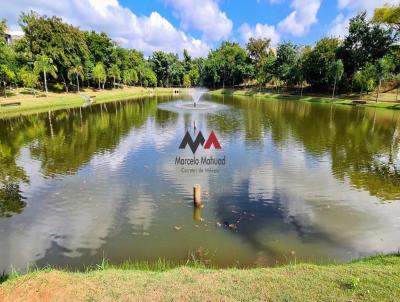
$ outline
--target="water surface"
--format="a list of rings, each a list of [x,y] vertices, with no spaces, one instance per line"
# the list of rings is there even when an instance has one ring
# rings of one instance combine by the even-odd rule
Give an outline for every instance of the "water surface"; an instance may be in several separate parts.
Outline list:
[[[400,247],[400,114],[394,111],[298,102],[225,97],[205,96],[202,101],[213,103],[212,110],[171,110],[169,101],[183,101],[168,97],[126,101],[15,118],[0,121],[0,270],[22,269],[31,264],[42,266],[47,264],[80,268],[100,261],[104,256],[114,263],[130,260],[156,260],[160,258],[178,262],[196,258],[217,266],[242,266],[271,265],[296,260],[316,262],[344,261],[368,255],[398,251]],[[221,144],[221,150],[199,148],[195,156],[225,157],[226,165],[213,168],[213,172],[194,173],[175,163],[176,157],[193,158],[190,148],[178,149],[186,130],[193,135],[193,122],[206,138],[213,130]],[[202,186],[204,207],[196,211],[192,204],[192,187],[197,183]]]

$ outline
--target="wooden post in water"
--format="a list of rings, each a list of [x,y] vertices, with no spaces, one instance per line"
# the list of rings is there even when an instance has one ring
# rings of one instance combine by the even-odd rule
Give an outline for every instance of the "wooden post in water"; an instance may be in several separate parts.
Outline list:
[[[201,204],[201,188],[199,184],[197,184],[193,187],[193,191],[194,205],[196,206],[200,206]]]

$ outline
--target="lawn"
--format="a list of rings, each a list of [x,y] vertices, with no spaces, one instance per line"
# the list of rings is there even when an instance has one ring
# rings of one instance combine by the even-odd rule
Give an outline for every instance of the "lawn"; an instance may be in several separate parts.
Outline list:
[[[339,98],[334,98],[333,100],[330,96],[324,95],[309,95],[301,97],[300,95],[279,94],[272,92],[261,92],[257,90],[253,89],[219,89],[217,90],[213,90],[210,94],[219,95],[248,96],[258,98],[279,99],[292,100],[296,100],[308,102],[313,103],[323,103],[349,105],[353,105],[353,100],[358,99],[358,95],[343,95]],[[382,108],[394,110],[400,110],[400,104],[393,101],[396,97],[395,92],[390,92],[388,93],[382,93],[380,99],[384,101],[375,102],[374,95],[364,96],[363,98],[366,102],[366,104],[357,104],[357,106],[371,107],[376,108]]]
[[[378,256],[346,264],[315,265],[311,264],[295,264],[272,268],[230,269],[215,269],[200,267],[183,266],[174,268],[164,267],[154,269],[139,267],[106,267],[100,266],[96,269],[85,272],[71,272],[52,269],[39,270],[22,276],[12,277],[0,285],[0,301],[62,301],[67,299],[73,301],[400,301],[400,256]]]
[[[31,114],[50,110],[67,109],[65,108],[81,107],[86,101],[79,95],[95,96],[94,101],[97,103],[103,103],[121,100],[132,99],[152,95],[154,89],[137,87],[132,87],[128,88],[107,90],[97,90],[87,89],[80,92],[80,94],[72,92],[73,93],[49,93],[48,98],[43,94],[39,94],[37,98],[29,94],[23,93],[6,98],[1,99],[0,104],[19,102],[22,104],[18,106],[14,106],[0,107],[0,118]],[[156,88],[153,93],[156,95],[161,95],[172,94],[173,90],[172,88]]]

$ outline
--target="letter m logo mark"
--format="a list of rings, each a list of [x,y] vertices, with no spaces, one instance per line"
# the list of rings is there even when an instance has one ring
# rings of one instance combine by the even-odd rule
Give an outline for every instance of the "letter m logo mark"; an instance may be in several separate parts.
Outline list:
[[[190,148],[194,155],[200,145],[204,145],[204,149],[210,149],[211,145],[213,145],[215,149],[221,149],[221,146],[214,132],[212,131],[209,137],[206,141],[201,131],[199,132],[194,141],[188,131],[186,131],[185,135],[179,147],[179,149],[185,149],[188,144]]]

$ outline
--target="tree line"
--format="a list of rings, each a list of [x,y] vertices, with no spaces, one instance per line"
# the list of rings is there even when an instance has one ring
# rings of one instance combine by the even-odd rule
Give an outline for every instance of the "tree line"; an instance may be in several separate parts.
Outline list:
[[[181,60],[177,54],[155,51],[149,58],[145,58],[142,52],[121,47],[106,34],[93,31],[83,31],[65,22],[59,17],[49,17],[32,12],[21,14],[19,21],[24,36],[9,46],[4,39],[0,39],[0,77],[5,97],[7,86],[22,86],[32,89],[32,93],[36,93],[35,89],[41,87],[47,94],[50,81],[53,91],[81,90],[82,86],[100,89],[134,85],[147,87],[194,86],[200,85],[215,88],[250,86],[261,88],[272,87],[278,92],[283,88],[294,88],[301,96],[305,88],[335,95],[338,91],[366,93],[376,90],[378,100],[383,80],[393,79],[398,86],[400,67],[400,6],[386,6],[375,10],[374,18],[369,19],[364,12],[351,19],[348,26],[348,34],[342,39],[331,37],[324,37],[313,46],[284,42],[271,49],[270,40],[250,38],[245,47],[235,42],[224,41],[218,48],[211,50],[206,58],[192,58],[185,49]],[[0,35],[5,35],[7,26],[4,19],[0,24]]]

